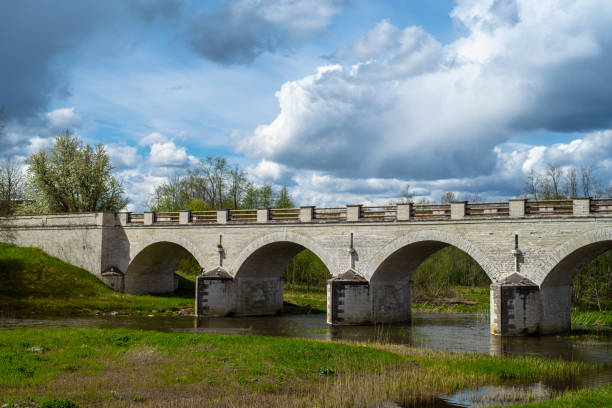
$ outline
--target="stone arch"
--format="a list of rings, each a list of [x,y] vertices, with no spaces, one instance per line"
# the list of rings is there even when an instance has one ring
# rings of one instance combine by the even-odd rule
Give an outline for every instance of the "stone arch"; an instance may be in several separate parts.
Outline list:
[[[174,272],[183,258],[188,254],[192,254],[202,266],[204,258],[196,247],[189,241],[172,234],[162,234],[152,239],[140,242],[130,248],[130,262],[124,275],[124,291],[131,293],[167,293],[176,290],[176,282]]]
[[[392,266],[388,262],[395,262],[397,266],[410,269],[418,267],[424,260],[437,251],[449,245],[454,246],[471,256],[483,269],[491,280],[495,281],[501,276],[500,272],[485,255],[485,254],[470,242],[459,235],[443,231],[431,230],[423,230],[404,235],[397,238],[388,244],[373,256],[366,278],[371,282],[378,279],[385,280],[385,278],[383,270],[385,266]]]
[[[612,228],[606,228],[586,232],[579,236],[568,241],[554,250],[547,261],[546,273],[540,285],[541,287],[552,286],[562,286],[569,285],[574,277],[582,266],[608,250],[612,249]]]
[[[328,254],[322,247],[309,237],[289,231],[280,231],[263,236],[252,242],[242,250],[231,265],[230,270],[233,275],[237,278],[241,275],[245,275],[245,268],[254,256],[266,257],[273,254],[265,253],[269,250],[283,255],[281,262],[288,258],[289,261],[299,252],[304,249],[312,251],[324,264],[331,271],[331,258]],[[275,271],[273,275],[278,275]],[[261,271],[265,274],[267,272]]]

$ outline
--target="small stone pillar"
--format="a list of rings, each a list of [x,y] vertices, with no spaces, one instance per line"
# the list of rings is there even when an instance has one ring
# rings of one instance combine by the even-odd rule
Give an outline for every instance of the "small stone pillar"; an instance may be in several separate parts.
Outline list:
[[[314,206],[303,206],[301,207],[300,208],[300,222],[312,222],[312,221],[314,217]]]
[[[450,203],[451,215],[451,219],[461,219],[465,218],[466,212],[467,201],[460,201],[458,202],[454,202]]]
[[[361,203],[356,205],[347,205],[346,208],[346,220],[350,222],[356,222],[360,220],[361,216],[361,211],[362,207]]]
[[[154,224],[155,218],[155,213],[153,212],[145,212],[144,215],[143,225],[150,225]]]
[[[257,223],[267,223],[269,220],[270,212],[269,208],[262,208],[257,210]]]
[[[225,224],[228,222],[229,216],[229,210],[218,210],[217,213],[217,223],[221,224]]]
[[[191,220],[191,211],[189,210],[184,210],[179,212],[179,224],[189,224]]]
[[[397,204],[397,212],[396,217],[397,221],[407,221],[411,219],[411,215],[412,211],[413,203],[404,203],[400,204]]]
[[[513,273],[502,281],[491,284],[490,289],[490,330],[492,334],[504,336],[521,336],[531,334],[539,333],[541,317],[541,310],[540,291],[537,284],[517,273]]]
[[[512,218],[521,218],[525,216],[526,210],[526,199],[510,199],[509,202],[509,216]]]
[[[120,292],[124,292],[124,273],[116,267],[110,266],[101,272],[101,278],[104,283],[108,286],[116,291]]]
[[[331,325],[355,325],[371,323],[371,312],[369,286],[369,282],[362,277],[350,268],[348,271],[338,276],[327,281],[327,323]]]
[[[574,198],[573,201],[573,215],[576,216],[590,216],[591,198],[589,197],[587,198]]]
[[[236,299],[235,283],[232,276],[220,266],[197,277],[196,282],[196,316],[200,317],[203,316],[228,316],[234,314]]]
[[[119,215],[120,225],[124,226],[128,224],[129,220],[129,212],[120,212]]]
[[[115,224],[115,213],[109,212],[98,212],[95,217],[96,219],[96,225],[101,226],[114,226]]]

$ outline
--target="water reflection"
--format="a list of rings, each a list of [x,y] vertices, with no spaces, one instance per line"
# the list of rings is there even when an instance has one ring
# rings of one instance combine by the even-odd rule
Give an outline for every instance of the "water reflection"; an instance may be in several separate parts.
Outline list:
[[[23,327],[38,327],[42,328],[63,327],[123,328],[151,330],[233,334],[247,334],[332,340],[346,340],[361,343],[379,342],[428,347],[437,350],[466,353],[471,352],[485,354],[512,356],[529,356],[600,363],[612,363],[612,335],[605,340],[590,340],[578,337],[566,336],[519,337],[504,338],[489,335],[489,322],[480,315],[456,314],[415,314],[410,324],[333,327],[326,326],[325,315],[301,315],[266,317],[195,318],[189,317],[133,317],[109,316],[46,318],[0,318],[0,329]]]

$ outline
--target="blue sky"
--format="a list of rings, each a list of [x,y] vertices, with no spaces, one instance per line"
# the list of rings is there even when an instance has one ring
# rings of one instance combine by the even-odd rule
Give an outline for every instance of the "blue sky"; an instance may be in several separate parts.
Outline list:
[[[24,157],[52,144],[55,134],[69,128],[88,143],[105,144],[125,185],[133,208],[144,208],[152,188],[170,174],[180,174],[206,156],[224,156],[247,169],[252,182],[287,185],[299,204],[385,203],[397,198],[403,185],[409,183],[419,196],[435,200],[446,190],[465,198],[506,199],[520,194],[526,174],[550,163],[566,168],[592,166],[603,188],[611,186],[612,161],[612,7],[600,1],[461,0],[457,1],[275,0],[192,1],[184,0],[133,0],[122,2],[59,0],[55,2],[27,1],[0,3],[0,105],[6,108],[6,128],[0,139],[0,156]]]

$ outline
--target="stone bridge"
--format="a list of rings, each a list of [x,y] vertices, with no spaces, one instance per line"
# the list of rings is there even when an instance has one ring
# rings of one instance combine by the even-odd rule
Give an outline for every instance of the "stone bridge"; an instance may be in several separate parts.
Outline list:
[[[328,324],[390,323],[410,320],[411,309],[411,276],[420,263],[437,251],[449,245],[459,248],[480,264],[491,280],[491,333],[504,335],[549,334],[570,329],[570,296],[572,279],[581,266],[612,247],[612,199],[583,199],[544,201],[516,200],[495,203],[405,204],[375,207],[351,205],[345,207],[241,210],[122,213],[92,213],[25,216],[0,219],[0,240],[22,246],[34,246],[91,272],[116,290],[134,293],[156,293],[172,291],[175,287],[175,269],[187,252],[193,255],[206,272],[197,279],[196,314],[203,316],[278,314],[282,309],[282,272],[293,257],[305,248],[314,252],[327,267],[333,277],[328,283]]]

